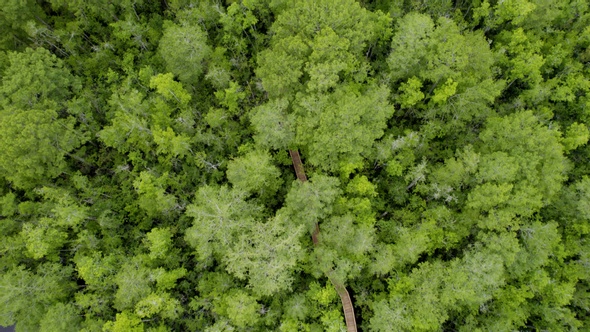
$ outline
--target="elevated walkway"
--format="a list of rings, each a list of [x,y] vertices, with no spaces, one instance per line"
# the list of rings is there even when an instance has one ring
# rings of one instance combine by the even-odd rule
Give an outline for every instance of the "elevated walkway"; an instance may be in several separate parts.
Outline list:
[[[341,300],[343,308],[345,320],[347,328],[347,332],[357,332],[356,320],[355,319],[354,310],[350,296],[345,286],[341,283],[337,282],[331,276],[332,272],[331,270],[326,272],[328,278],[335,288]],[[303,183],[307,181],[300,155],[297,150],[289,150],[292,161],[298,180]],[[319,245],[320,237],[320,231],[319,226],[316,222],[312,235],[312,239],[314,246]]]

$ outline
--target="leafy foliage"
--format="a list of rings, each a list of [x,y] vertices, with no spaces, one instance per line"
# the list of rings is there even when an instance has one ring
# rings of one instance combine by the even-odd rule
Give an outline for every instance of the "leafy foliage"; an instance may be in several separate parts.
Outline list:
[[[0,326],[16,325],[17,331],[336,331],[346,329],[340,296],[346,289],[352,298],[359,331],[587,331],[590,326],[590,149],[588,145],[590,113],[590,7],[585,0],[452,1],[448,0],[299,0],[35,1],[5,0],[0,10],[0,217]],[[308,181],[296,180],[288,150],[299,152]]]

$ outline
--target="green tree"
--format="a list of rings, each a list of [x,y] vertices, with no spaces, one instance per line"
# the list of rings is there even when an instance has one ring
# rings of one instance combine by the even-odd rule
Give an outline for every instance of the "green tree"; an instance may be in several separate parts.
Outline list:
[[[256,301],[256,299],[244,291],[240,290],[235,290],[223,295],[221,300],[215,310],[218,313],[228,318],[237,328],[245,328],[253,325],[257,323],[259,319],[259,312],[260,306]]]
[[[202,260],[206,260],[213,255],[217,257],[223,256],[235,240],[237,235],[250,228],[260,214],[261,210],[259,206],[245,200],[246,193],[238,189],[230,189],[226,186],[219,187],[203,186],[195,193],[194,202],[187,207],[187,214],[194,219],[193,226],[186,230],[186,240],[196,251],[197,257]]]
[[[141,172],[139,176],[134,183],[134,186],[139,196],[138,203],[139,207],[143,209],[150,216],[157,216],[161,214],[169,214],[176,206],[176,198],[172,195],[166,193],[166,188],[169,181],[167,172],[158,177],[156,177],[148,172]]]
[[[0,121],[0,143],[3,147],[0,159],[0,168],[3,176],[17,187],[24,188],[31,188],[55,178],[67,170],[67,161],[65,157],[88,140],[87,136],[76,128],[76,121],[62,113],[66,102],[79,88],[79,81],[65,68],[63,62],[43,48],[27,49],[22,53],[8,53],[8,66],[5,71],[0,89],[1,102]]]
[[[270,296],[280,291],[290,290],[294,279],[294,272],[298,264],[305,256],[299,239],[303,232],[302,227],[292,227],[285,218],[280,215],[263,223],[257,222],[247,231],[236,238],[235,242],[229,249],[223,261],[227,264],[227,270],[238,278],[243,279],[247,277],[249,285],[255,294],[263,296]]]
[[[5,32],[0,38],[0,49],[5,50],[17,50],[30,44],[27,38],[27,25],[46,24],[45,20],[46,16],[41,6],[35,1],[29,0],[27,1],[11,0],[6,2],[0,11],[0,28]]]
[[[156,315],[166,319],[177,319],[182,312],[182,309],[179,301],[170,297],[169,293],[155,294],[157,293],[152,293],[137,303],[135,312],[138,317],[143,318],[150,318]]]
[[[333,171],[339,170],[351,164],[359,164],[362,160],[363,153],[371,147],[374,141],[382,136],[387,120],[393,113],[393,107],[387,103],[388,92],[386,88],[369,85],[366,89],[358,90],[353,86],[341,86],[332,94],[302,96],[297,105],[293,105],[294,113],[296,117],[297,143],[303,147],[302,151],[311,164],[321,169]]]
[[[337,171],[351,164],[359,164],[360,154],[372,145],[373,141],[381,136],[387,120],[393,113],[393,108],[387,102],[388,90],[368,79],[367,74],[370,67],[363,56],[364,50],[380,43],[389,32],[387,26],[388,20],[386,16],[369,12],[350,1],[325,1],[317,2],[301,1],[282,11],[271,28],[274,32],[270,49],[261,52],[258,63],[257,75],[270,99],[267,104],[258,108],[251,118],[261,143],[273,147],[300,147],[311,164],[324,170]]]
[[[505,203],[515,215],[529,216],[543,206],[550,203],[560,189],[566,164],[563,154],[563,148],[560,143],[560,133],[541,125],[531,111],[516,113],[503,118],[489,118],[486,128],[480,135],[483,144],[480,149],[481,153],[490,153],[505,152],[514,159],[516,165],[512,166],[505,165],[506,159],[495,159],[490,161],[489,167],[480,170],[480,178],[485,181],[487,176],[495,177],[494,168],[505,167],[509,169],[500,178],[496,178],[497,183],[510,182],[510,178],[513,173],[516,181],[512,192],[515,196]],[[481,173],[489,168],[490,172]],[[475,191],[484,190],[475,187]]]
[[[148,245],[149,251],[149,257],[152,259],[161,259],[166,258],[173,246],[172,239],[173,234],[169,228],[153,228],[150,232],[146,234],[146,241]]]
[[[3,176],[19,188],[29,188],[37,186],[53,179],[65,172],[68,168],[66,157],[75,149],[81,146],[88,138],[76,130],[74,118],[60,118],[55,110],[33,110],[3,109],[0,118],[0,143],[2,150],[0,157],[0,168]]]
[[[159,47],[159,52],[165,62],[167,70],[178,77],[180,81],[189,84],[196,84],[204,71],[204,62],[211,52],[211,48],[207,44],[207,34],[198,26],[185,21],[178,25],[168,21],[164,26],[164,30]]]
[[[229,162],[227,168],[227,177],[229,182],[235,187],[241,190],[258,195],[266,200],[276,193],[279,188],[283,184],[280,178],[281,173],[277,167],[273,165],[271,157],[269,153],[264,151],[250,151],[243,156],[235,159]]]
[[[292,221],[295,225],[304,225],[310,233],[313,232],[317,223],[330,215],[333,210],[335,201],[342,192],[339,186],[339,179],[323,175],[315,175],[311,177],[309,182],[301,183],[299,181],[293,182],[292,186],[285,199],[285,206],[282,210]]]
[[[354,1],[342,0],[310,1],[304,0],[289,5],[286,9],[282,10],[271,28],[274,34],[271,40],[271,48],[260,53],[257,75],[262,81],[262,85],[271,98],[286,96],[302,90],[304,86],[313,89],[320,88],[321,90],[343,81],[361,81],[365,79],[367,67],[362,58],[363,52],[369,47],[379,42],[388,35],[388,19],[385,15],[369,12]],[[308,75],[308,79],[299,80],[303,73]]]
[[[58,303],[47,310],[47,312],[40,323],[40,331],[45,332],[58,331],[80,331],[80,326],[81,318],[77,309],[71,304]]]
[[[391,52],[386,60],[389,70],[388,76],[397,92],[395,100],[402,106],[402,114],[414,113],[416,118],[425,120],[423,132],[429,139],[450,134],[455,135],[469,123],[480,123],[493,113],[489,106],[500,94],[504,86],[503,82],[494,80],[494,57],[487,42],[481,33],[464,31],[452,20],[442,17],[435,21],[429,16],[417,13],[408,13],[399,22],[391,43]]]
[[[71,267],[65,267],[57,263],[45,263],[38,266],[35,272],[28,269],[23,265],[15,266],[2,274],[0,281],[0,305],[0,325],[9,326],[16,323],[19,330],[33,330],[38,329],[40,323],[49,308],[67,299],[75,288],[70,280],[72,271]]]
[[[277,98],[270,101],[253,109],[250,114],[250,120],[256,131],[255,139],[257,144],[264,147],[268,147],[276,149],[287,149],[294,145],[295,135],[295,115],[288,112],[290,104],[287,98]]]
[[[151,283],[155,281],[151,272],[143,263],[141,258],[131,258],[121,267],[113,278],[117,286],[117,290],[114,299],[113,306],[120,311],[132,309],[141,300],[148,296],[151,292]]]
[[[123,153],[127,153],[135,150],[139,150],[145,153],[151,150],[152,140],[150,127],[148,123],[150,113],[148,103],[144,101],[145,95],[136,90],[117,93],[112,96],[110,102],[113,112],[112,126],[105,126],[98,134],[100,138],[106,145],[114,148]]]
[[[105,323],[102,330],[106,332],[121,332],[125,331],[136,332],[144,332],[144,325],[139,317],[134,314],[127,311],[123,311],[117,315],[115,322],[109,322]]]
[[[42,109],[47,108],[61,110],[64,104],[80,87],[80,82],[78,78],[72,75],[61,60],[44,48],[27,49],[23,52],[8,52],[8,60],[9,64],[4,73],[0,90],[0,94],[3,98],[0,105],[4,109],[14,108],[28,110],[33,108]]]

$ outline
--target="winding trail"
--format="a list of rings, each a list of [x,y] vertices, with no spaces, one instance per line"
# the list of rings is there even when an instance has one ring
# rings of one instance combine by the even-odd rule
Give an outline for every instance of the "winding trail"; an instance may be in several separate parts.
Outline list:
[[[331,270],[326,272],[328,278],[335,288],[341,300],[342,304],[347,328],[347,332],[357,332],[356,320],[355,319],[354,310],[350,296],[345,286],[341,283],[337,282],[331,277],[332,273]],[[307,181],[300,155],[298,150],[289,150],[292,161],[298,180],[303,183]],[[320,232],[318,223],[316,223],[312,235],[312,239],[314,246],[319,245],[319,238]]]

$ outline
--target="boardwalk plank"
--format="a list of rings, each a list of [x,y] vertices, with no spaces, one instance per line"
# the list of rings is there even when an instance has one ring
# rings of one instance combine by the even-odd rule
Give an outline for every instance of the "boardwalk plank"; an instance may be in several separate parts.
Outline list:
[[[346,324],[347,328],[347,332],[357,332],[356,320],[355,319],[354,310],[350,296],[345,286],[337,282],[331,277],[332,271],[328,271],[327,273],[328,278],[335,288],[341,300]],[[307,179],[298,150],[289,150],[295,172],[298,179],[303,183],[307,181]],[[319,237],[320,231],[319,226],[316,222],[312,236],[312,240],[315,247],[319,244]]]

